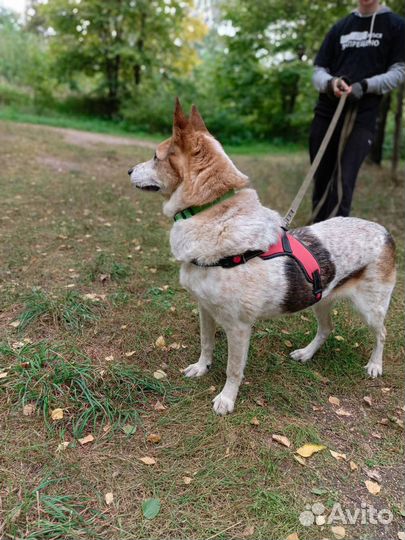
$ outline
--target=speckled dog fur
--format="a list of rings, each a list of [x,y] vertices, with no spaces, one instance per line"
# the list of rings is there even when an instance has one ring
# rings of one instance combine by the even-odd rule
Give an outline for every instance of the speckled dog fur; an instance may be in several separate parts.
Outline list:
[[[257,257],[245,264],[229,269],[218,267],[203,268],[192,264],[193,259],[209,265],[224,257],[252,250],[266,250],[278,240],[282,221],[279,214],[261,205],[256,192],[248,186],[248,178],[238,170],[224,152],[221,146],[209,133],[197,109],[193,107],[189,119],[183,113],[180,103],[176,101],[172,137],[158,146],[154,158],[130,170],[132,183],[141,189],[160,191],[166,199],[163,208],[165,214],[172,218],[175,213],[188,207],[211,202],[232,189],[239,190],[236,195],[186,220],[175,222],[169,235],[173,255],[181,263],[180,282],[198,301],[200,314],[201,352],[199,360],[183,370],[186,377],[199,377],[206,373],[212,362],[216,323],[225,330],[228,342],[227,378],[224,388],[213,400],[215,412],[222,415],[233,411],[246,363],[252,327],[257,319],[264,319],[304,309],[313,303],[311,287],[294,261],[287,257],[280,257],[265,261]],[[291,232],[311,249],[320,263],[322,275],[323,299],[312,306],[319,323],[315,338],[305,347],[290,353],[293,359],[303,362],[310,360],[330,334],[332,327],[330,312],[334,299],[348,297],[375,333],[377,343],[365,368],[370,377],[382,375],[383,350],[386,333],[384,323],[396,277],[395,264],[395,247],[392,237],[381,225],[360,219],[339,217]]]

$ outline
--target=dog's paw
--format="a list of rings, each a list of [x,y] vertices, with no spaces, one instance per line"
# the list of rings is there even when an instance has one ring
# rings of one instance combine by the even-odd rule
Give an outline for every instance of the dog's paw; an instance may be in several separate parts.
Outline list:
[[[216,396],[213,400],[213,409],[216,414],[221,415],[225,415],[229,413],[233,412],[235,401],[227,397],[221,392],[221,393]]]
[[[202,376],[208,372],[209,366],[205,364],[200,364],[198,361],[197,363],[191,364],[183,370],[183,373],[185,377],[191,378],[196,377],[200,377]]]
[[[382,375],[383,371],[381,363],[375,363],[370,361],[365,367],[367,373],[371,378],[375,378]]]
[[[307,346],[306,348],[298,349],[290,353],[290,357],[297,361],[304,362],[305,362],[311,359],[313,355],[312,351],[307,349],[309,348]]]

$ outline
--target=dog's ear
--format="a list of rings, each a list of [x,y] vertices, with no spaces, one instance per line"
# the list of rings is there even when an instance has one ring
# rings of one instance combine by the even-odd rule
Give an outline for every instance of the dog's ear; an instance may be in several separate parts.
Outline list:
[[[196,106],[192,105],[191,113],[190,116],[190,120],[191,124],[195,131],[207,131],[207,129],[201,115],[200,114]]]
[[[188,119],[185,115],[184,113],[178,97],[176,97],[173,121],[173,130],[179,129],[180,130],[184,129],[188,124],[189,123]]]

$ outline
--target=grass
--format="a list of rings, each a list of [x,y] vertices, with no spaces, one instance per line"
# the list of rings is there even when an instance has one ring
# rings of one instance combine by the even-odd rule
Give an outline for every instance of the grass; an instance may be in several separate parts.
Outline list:
[[[375,537],[392,540],[403,527],[401,470],[403,459],[402,403],[404,342],[403,337],[403,189],[390,184],[388,170],[365,166],[360,175],[353,214],[380,221],[392,231],[399,249],[399,279],[388,317],[384,378],[369,381],[362,370],[372,350],[372,336],[347,304],[338,304],[334,314],[335,332],[310,364],[291,362],[288,352],[307,343],[315,333],[315,320],[311,312],[256,324],[245,377],[234,414],[220,419],[211,413],[211,400],[225,382],[226,335],[218,329],[213,370],[200,380],[185,380],[179,371],[199,357],[197,304],[178,284],[178,267],[170,253],[167,239],[171,224],[161,213],[161,199],[131,190],[125,170],[150,155],[149,148],[82,142],[58,136],[47,129],[6,122],[0,124],[2,145],[0,275],[0,415],[2,442],[0,451],[1,505],[0,537],[9,538],[85,538],[104,539],[157,538],[282,539],[297,531],[301,540],[332,538],[330,527],[303,527],[298,517],[308,503],[321,502],[329,509],[335,501],[352,510],[363,502],[394,511],[394,522],[387,528],[360,524],[345,527],[347,538]],[[303,152],[271,153],[234,155],[235,163],[250,176],[264,203],[281,212],[287,209],[308,166]],[[295,450],[306,443],[319,443],[347,455],[347,461],[336,461],[327,450],[312,456],[304,467],[294,459]],[[377,498],[367,492],[364,482],[373,468],[381,474],[381,493]],[[159,498],[162,509],[153,521],[143,518],[142,503],[149,498]],[[327,398],[337,396],[350,417],[339,416]],[[272,434],[286,435],[292,445],[288,448],[272,440]],[[295,224],[304,223],[309,210],[306,199]],[[81,446],[78,439],[92,433],[95,441]],[[51,412],[62,407],[63,418],[53,422]],[[152,374],[162,369],[168,378],[159,381]],[[157,337],[164,336],[167,348],[156,347]],[[153,457],[156,463],[148,467],[139,458]],[[113,492],[114,502],[107,506],[104,494]],[[351,473],[348,460],[354,461],[359,468]],[[149,434],[159,435],[160,442],[150,442]],[[371,396],[371,408],[362,399]]]

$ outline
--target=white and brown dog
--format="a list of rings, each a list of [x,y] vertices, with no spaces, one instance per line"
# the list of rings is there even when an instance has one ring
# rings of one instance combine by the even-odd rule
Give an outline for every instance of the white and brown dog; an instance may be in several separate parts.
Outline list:
[[[197,109],[193,106],[189,119],[183,112],[180,103],[176,100],[172,137],[158,145],[153,159],[130,169],[131,182],[139,189],[160,192],[166,200],[162,208],[166,216],[176,218],[169,237],[173,256],[181,263],[180,282],[198,301],[200,314],[201,352],[198,362],[189,365],[184,371],[186,377],[200,377],[206,373],[212,363],[216,323],[226,331],[228,344],[227,383],[213,401],[214,412],[223,415],[233,411],[247,358],[252,327],[256,320],[296,312],[312,305],[318,321],[316,337],[305,347],[291,353],[292,358],[304,362],[311,359],[332,331],[330,312],[334,299],[349,297],[366,322],[375,332],[376,344],[365,369],[372,378],[382,374],[383,350],[386,333],[384,322],[396,278],[394,241],[388,231],[379,224],[356,218],[336,218],[291,231],[292,236],[308,248],[319,264],[322,298],[318,303],[313,289],[300,265],[290,257],[274,257],[267,261],[256,255],[245,264],[223,267],[219,261],[240,260],[239,254],[265,252],[280,240],[282,220],[279,214],[261,205],[256,191],[248,186],[248,178],[236,168],[219,143],[208,131]]]

